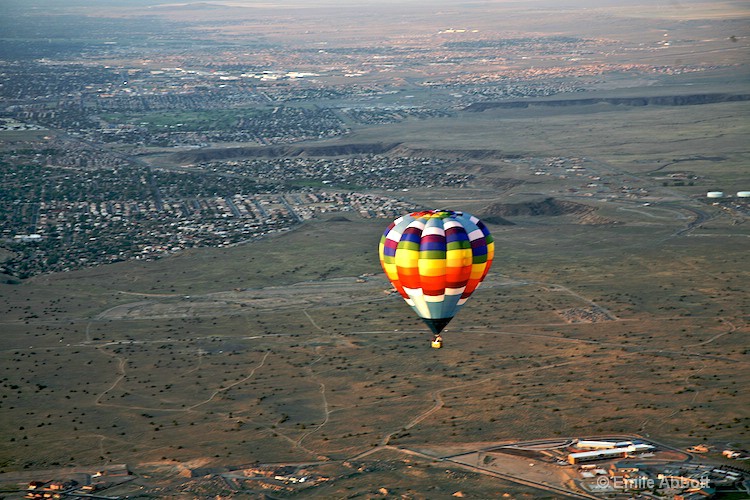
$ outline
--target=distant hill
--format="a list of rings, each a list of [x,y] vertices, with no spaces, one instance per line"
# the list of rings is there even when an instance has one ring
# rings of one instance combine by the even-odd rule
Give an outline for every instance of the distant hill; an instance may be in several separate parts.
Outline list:
[[[328,224],[329,223],[341,222],[346,223],[351,222],[351,220],[344,216],[337,216],[327,219]]]
[[[166,5],[160,5],[152,6],[151,9],[157,10],[167,10],[167,9],[172,11],[177,10],[222,10],[227,8],[227,5],[218,3],[199,2],[197,3],[189,3],[181,5],[172,4]]]
[[[280,157],[296,157],[300,156],[317,157],[338,156],[362,154],[386,154],[401,144],[399,143],[349,143],[347,144],[325,145],[306,145],[284,146],[256,147],[212,148],[180,152],[173,155],[171,160],[182,163],[191,163],[232,158],[249,157],[271,158]]]
[[[750,94],[739,94],[717,93],[715,94],[697,94],[658,96],[636,97],[589,98],[573,99],[535,100],[492,102],[476,102],[463,109],[470,112],[482,112],[489,109],[500,108],[510,109],[515,108],[580,106],[592,105],[601,103],[625,106],[677,106],[707,104],[738,101],[750,101]]]
[[[542,200],[508,204],[504,203],[497,203],[487,206],[477,214],[486,223],[501,225],[514,225],[514,223],[505,219],[505,217],[532,216],[545,216],[552,217],[569,215],[574,217],[578,223],[595,225],[606,224],[618,224],[619,222],[596,214],[597,208],[586,205],[568,201],[559,200],[549,197]]]
[[[524,216],[556,216],[576,214],[583,215],[596,210],[592,207],[572,202],[557,200],[551,197],[539,201],[535,201],[509,204],[501,203],[496,203],[485,207],[483,220],[493,217]]]
[[[234,158],[267,158],[290,157],[328,157],[367,154],[398,156],[434,157],[462,160],[516,159],[522,156],[515,153],[508,153],[494,149],[465,149],[413,148],[398,142],[344,143],[337,144],[317,145],[304,144],[298,145],[251,146],[220,148],[206,148],[194,150],[181,151],[170,155],[170,162],[185,164]]]
[[[480,215],[479,216],[481,220],[485,223],[489,224],[498,225],[512,226],[516,224],[500,216],[494,215]]]

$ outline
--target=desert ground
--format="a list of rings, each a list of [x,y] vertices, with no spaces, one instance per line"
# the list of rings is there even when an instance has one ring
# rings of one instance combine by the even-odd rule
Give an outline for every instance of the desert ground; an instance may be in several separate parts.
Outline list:
[[[471,498],[555,498],[555,494],[442,462],[440,457],[505,442],[604,435],[643,436],[679,449],[706,442],[715,461],[724,448],[750,449],[748,334],[750,206],[735,193],[749,190],[747,66],[740,60],[747,35],[736,31],[747,7],[729,2],[683,2],[680,14],[663,7],[645,11],[628,6],[592,10],[592,35],[613,37],[637,46],[645,34],[658,41],[666,29],[682,52],[634,48],[633,61],[657,65],[717,65],[706,70],[667,75],[595,74],[591,89],[569,96],[527,99],[517,106],[455,106],[447,116],[354,127],[345,137],[294,144],[295,157],[314,156],[322,144],[329,159],[352,157],[351,144],[369,145],[387,155],[444,159],[449,166],[434,172],[467,174],[466,185],[367,190],[424,207],[469,211],[486,221],[496,241],[496,257],[489,276],[446,329],[444,349],[430,349],[430,332],[388,284],[378,262],[377,243],[389,221],[341,209],[303,222],[291,229],[228,247],[186,249],[160,259],[135,260],[18,280],[8,276],[0,286],[0,473],[128,465],[139,477],[111,494],[212,497],[222,495],[253,498],[260,491],[224,472],[269,464],[313,467],[326,480],[300,494],[307,498],[376,497],[449,498],[457,492]],[[330,12],[290,6],[286,15],[269,22],[273,6],[259,6],[251,23],[216,14],[210,5],[200,7],[213,28],[198,32],[207,37],[250,37],[262,25],[265,41],[300,38]],[[380,35],[392,44],[412,16],[373,18],[370,11],[351,15],[366,20],[345,30],[326,23],[315,36],[336,38],[331,47],[370,43],[376,26],[391,26]],[[407,96],[418,104],[453,99],[454,90],[409,84],[437,69],[429,65],[362,77],[367,84],[397,79],[405,87],[383,98],[387,105]],[[475,29],[487,29],[501,13],[535,33],[548,32],[554,20],[569,34],[580,20],[580,12],[535,16],[507,5]],[[207,151],[111,147],[155,168],[179,169]],[[448,3],[417,22],[404,43],[436,37],[437,17],[468,25],[475,17],[452,12]],[[537,71],[554,63],[542,58],[514,61],[514,70]],[[189,8],[154,14],[177,22],[197,15]],[[629,64],[628,49],[591,64]],[[56,132],[3,132],[6,142]],[[0,478],[3,491],[13,492],[18,480]],[[111,17],[134,15],[130,8],[112,9]],[[727,194],[720,200],[706,199],[706,193],[719,190]],[[627,38],[634,22],[644,28]],[[480,59],[471,71],[487,69]]]

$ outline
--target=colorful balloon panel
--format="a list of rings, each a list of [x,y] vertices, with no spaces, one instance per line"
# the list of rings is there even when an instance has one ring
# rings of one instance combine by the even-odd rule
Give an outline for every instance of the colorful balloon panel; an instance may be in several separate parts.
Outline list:
[[[380,262],[388,278],[404,299],[437,334],[463,305],[489,271],[494,255],[494,241],[486,226],[477,218],[468,213],[443,210],[432,210],[413,213],[400,217],[388,226],[381,238],[379,248]]]

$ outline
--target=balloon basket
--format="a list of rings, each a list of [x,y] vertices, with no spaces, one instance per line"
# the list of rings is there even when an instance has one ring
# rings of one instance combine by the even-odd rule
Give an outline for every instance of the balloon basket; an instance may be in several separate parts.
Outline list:
[[[435,349],[440,349],[442,346],[442,341],[438,340],[433,340],[431,343],[431,347]]]

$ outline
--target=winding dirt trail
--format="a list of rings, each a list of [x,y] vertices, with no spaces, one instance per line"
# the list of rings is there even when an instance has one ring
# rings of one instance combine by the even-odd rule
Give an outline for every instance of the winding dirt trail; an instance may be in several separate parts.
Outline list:
[[[377,446],[355,455],[349,458],[349,460],[357,460],[367,456],[383,448],[390,447],[389,443],[393,436],[398,433],[412,428],[420,423],[445,406],[443,398],[444,393],[455,390],[482,384],[517,375],[561,367],[572,364],[577,363],[577,361],[569,361],[561,363],[554,363],[547,365],[537,367],[533,367],[508,373],[500,374],[474,381],[442,388],[434,391],[430,393],[433,402],[432,406],[412,419],[404,426],[387,434],[385,434]]]
[[[325,426],[329,421],[331,412],[326,396],[326,387],[324,383],[320,383],[320,389],[321,397],[323,401],[323,407],[324,419],[319,425],[307,432],[300,436],[295,443],[295,447],[303,449],[306,451],[310,452],[310,450],[302,446],[302,442],[309,436],[317,432]]]
[[[225,387],[220,388],[214,391],[210,397],[204,401],[195,404],[186,408],[186,411],[192,410],[198,407],[208,403],[212,401],[217,395],[230,389],[237,385],[247,381],[254,376],[255,372],[259,369],[264,365],[266,360],[271,353],[270,351],[267,351],[261,360],[261,362],[251,370],[249,375],[232,383]]]
[[[126,377],[126,370],[127,360],[116,355],[108,352],[100,347],[96,348],[106,355],[115,358],[119,360],[118,369],[119,374],[115,381],[96,398],[95,405],[102,406],[129,409],[144,411],[179,412],[188,412],[211,402],[218,395],[252,378],[257,370],[263,367],[271,351],[267,351],[257,366],[253,367],[249,374],[241,379],[234,382],[225,387],[218,388],[206,399],[190,406],[178,408],[170,408],[150,407],[105,403],[101,400],[120,383]]]

